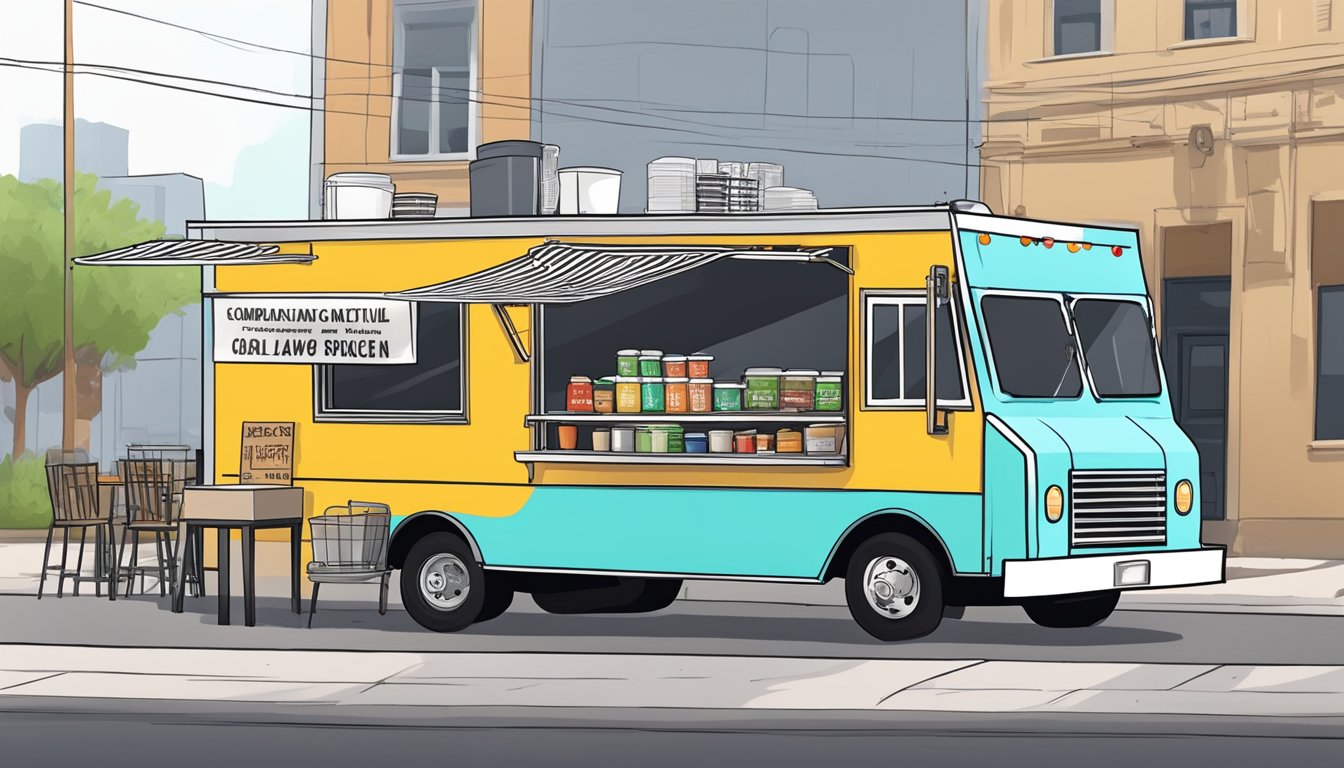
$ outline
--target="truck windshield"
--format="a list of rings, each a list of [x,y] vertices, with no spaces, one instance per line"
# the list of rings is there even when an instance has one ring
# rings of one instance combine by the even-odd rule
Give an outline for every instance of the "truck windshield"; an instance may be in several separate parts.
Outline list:
[[[1084,356],[1094,389],[1099,397],[1138,397],[1159,395],[1161,390],[1156,364],[1154,343],[1146,313],[1140,305],[1132,301],[1103,299],[1080,299],[1073,305],[1073,317],[1078,330]]]
[[[1054,298],[1023,296],[993,295],[984,297],[981,303],[1000,388],[1007,394],[1017,397],[1054,398],[1077,398],[1081,393],[1081,379],[1077,352],[1060,301]]]

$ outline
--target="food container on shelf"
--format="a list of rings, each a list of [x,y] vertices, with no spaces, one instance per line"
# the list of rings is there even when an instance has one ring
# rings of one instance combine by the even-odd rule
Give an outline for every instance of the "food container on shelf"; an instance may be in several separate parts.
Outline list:
[[[685,453],[708,453],[708,437],[706,433],[688,433],[684,435],[684,443]]]
[[[688,410],[693,413],[707,413],[713,411],[713,383],[711,379],[705,378],[696,378],[688,380]]]
[[[598,413],[614,413],[615,401],[615,377],[605,377],[593,383],[593,397],[594,411]]]
[[[732,430],[711,430],[707,433],[708,443],[708,448],[710,453],[731,453],[733,450],[733,434]]]
[[[713,411],[741,411],[745,385],[731,382],[717,382],[712,385],[713,393]]]
[[[836,455],[840,453],[843,446],[845,426],[841,425],[825,424],[821,425],[808,425],[804,431],[805,452],[810,455]]]
[[[639,376],[639,366],[638,362],[639,354],[639,350],[633,349],[621,350],[617,352],[617,376]]]
[[[567,410],[573,412],[594,412],[594,386],[592,380],[585,376],[572,376],[567,386]]]
[[[617,376],[615,382],[615,410],[619,413],[640,413],[642,401],[641,390],[641,385],[639,377],[627,376]]]
[[[635,449],[635,453],[649,453],[653,452],[653,430],[648,426],[635,427],[634,435]]]
[[[734,449],[733,453],[752,454],[756,453],[756,434],[755,430],[735,432],[733,445]]]
[[[592,449],[596,452],[606,452],[611,450],[611,432],[607,429],[596,429],[592,434]]]
[[[558,169],[559,191],[558,212],[562,215],[583,215],[588,214],[613,215],[618,212],[622,172],[616,169],[593,167],[573,167]]]
[[[780,385],[780,408],[784,410],[799,411],[814,411],[815,391],[816,381],[819,375],[818,371],[813,370],[791,369],[782,373]]]
[[[558,426],[559,446],[561,450],[575,450],[577,447],[577,425],[565,425],[563,424]]]
[[[821,371],[816,381],[814,407],[815,411],[843,411],[843,371]]]
[[[665,386],[665,408],[667,413],[685,413],[689,411],[689,380],[684,377],[669,377],[664,380]]]
[[[652,425],[648,428],[654,433],[655,452],[680,453],[684,452],[684,429],[679,425],[659,424],[661,425]],[[656,448],[659,444],[660,435],[665,435],[666,446],[664,450],[660,451]]]
[[[662,352],[658,350],[641,350],[638,357],[639,367],[639,375],[645,377],[662,377]]]
[[[687,356],[688,375],[692,378],[710,378],[710,365],[715,356],[702,353],[698,353]]]
[[[634,427],[628,426],[619,426],[611,428],[611,452],[629,453],[635,451],[635,431]]]
[[[332,174],[325,179],[323,189],[323,219],[390,219],[395,188],[390,175],[377,173],[347,172]]]
[[[746,369],[744,376],[746,386],[744,406],[748,410],[778,410],[780,406],[780,381],[782,370],[778,368],[759,367]]]
[[[687,356],[669,354],[662,357],[662,374],[666,377],[688,377],[687,368]]]
[[[774,453],[774,435],[768,434],[756,434],[756,453]]]
[[[669,433],[663,430],[650,429],[650,435],[651,445],[650,452],[655,453],[669,453]]]
[[[803,433],[793,429],[785,428],[779,430],[776,435],[776,451],[779,453],[803,453]]]
[[[661,413],[665,411],[665,384],[662,377],[655,376],[649,377],[640,377],[641,404],[640,411],[647,413]]]

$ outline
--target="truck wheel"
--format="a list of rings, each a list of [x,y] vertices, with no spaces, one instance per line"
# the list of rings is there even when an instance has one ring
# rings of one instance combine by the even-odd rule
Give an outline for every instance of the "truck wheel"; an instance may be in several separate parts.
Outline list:
[[[1080,628],[1092,626],[1103,621],[1111,615],[1117,605],[1120,594],[1118,590],[1071,595],[1038,597],[1024,600],[1022,606],[1029,617],[1038,625],[1051,628]]]
[[[422,626],[435,632],[455,632],[470,626],[479,616],[485,603],[486,591],[484,571],[476,561],[469,546],[459,536],[446,532],[434,532],[423,537],[411,548],[402,570],[401,593],[404,606],[413,619]]]
[[[848,606],[855,621],[872,636],[884,641],[901,641],[925,636],[936,630],[942,619],[944,610],[942,576],[934,558],[923,545],[907,535],[883,532],[861,543],[850,559],[846,572],[845,589]]]

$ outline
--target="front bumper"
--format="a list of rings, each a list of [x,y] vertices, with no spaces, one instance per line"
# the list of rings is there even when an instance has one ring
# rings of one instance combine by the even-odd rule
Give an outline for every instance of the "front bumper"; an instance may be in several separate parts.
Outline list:
[[[1004,562],[1004,597],[1009,598],[1069,594],[1117,589],[1140,589],[1220,583],[1225,580],[1225,550],[1220,547],[1207,547],[1195,550],[1156,551],[1032,560],[1008,560]]]

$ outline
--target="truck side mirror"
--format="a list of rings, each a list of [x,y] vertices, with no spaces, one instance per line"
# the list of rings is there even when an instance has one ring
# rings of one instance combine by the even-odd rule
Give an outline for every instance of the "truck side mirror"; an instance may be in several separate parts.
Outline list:
[[[947,413],[939,410],[937,406],[937,343],[937,323],[938,309],[950,302],[950,285],[949,270],[946,266],[935,265],[930,268],[926,283],[926,411],[927,433],[931,435],[948,435]]]

